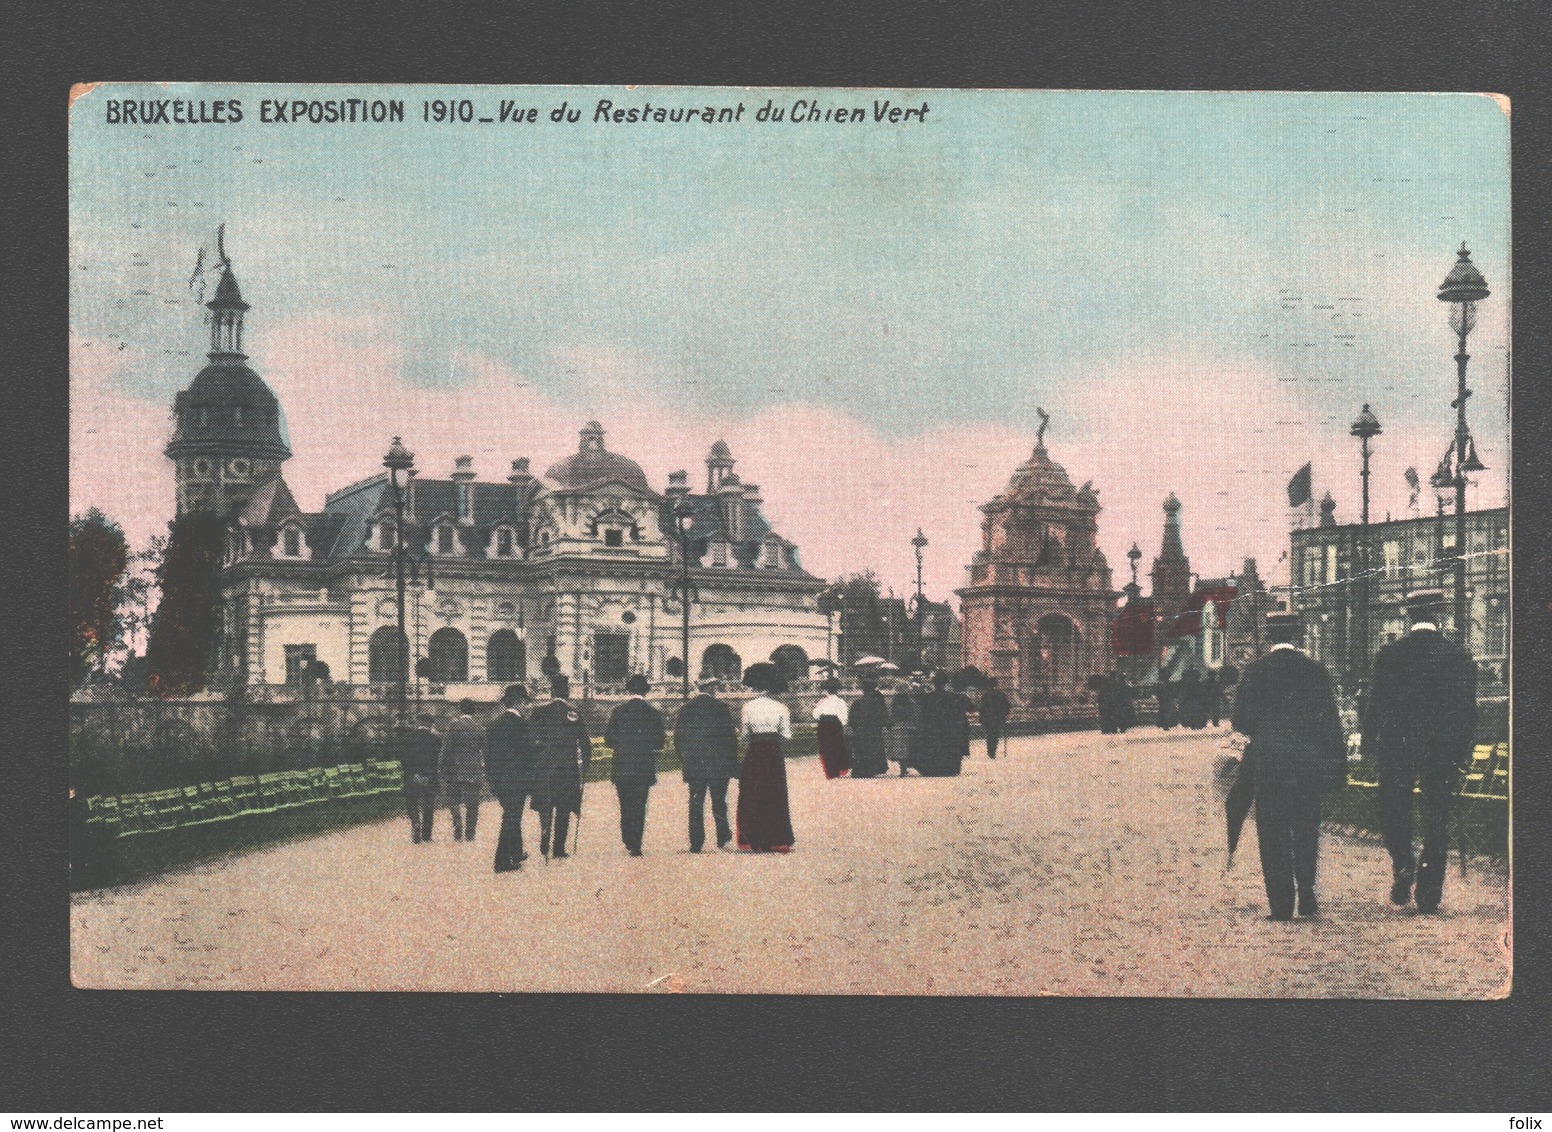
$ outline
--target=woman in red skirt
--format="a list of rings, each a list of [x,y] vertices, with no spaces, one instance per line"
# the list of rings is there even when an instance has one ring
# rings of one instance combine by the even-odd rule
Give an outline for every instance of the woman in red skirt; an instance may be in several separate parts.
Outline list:
[[[785,681],[773,663],[752,664],[744,673],[744,683],[761,694],[744,706],[742,717],[742,732],[745,744],[737,807],[737,846],[744,852],[789,852],[795,840],[791,824],[783,746],[792,736],[790,710],[773,697],[786,689]]]
[[[849,775],[851,765],[845,730],[848,722],[848,705],[839,695],[842,685],[838,679],[831,677],[822,685],[827,695],[816,704],[814,711],[817,727],[817,741],[821,763],[827,780]]]

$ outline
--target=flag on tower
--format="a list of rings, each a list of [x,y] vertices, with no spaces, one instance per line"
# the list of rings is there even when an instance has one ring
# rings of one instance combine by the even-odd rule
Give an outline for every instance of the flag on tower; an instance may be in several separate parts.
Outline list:
[[[1311,480],[1312,474],[1312,463],[1307,463],[1294,474],[1287,485],[1288,503],[1289,507],[1298,507],[1308,504],[1312,498]]]

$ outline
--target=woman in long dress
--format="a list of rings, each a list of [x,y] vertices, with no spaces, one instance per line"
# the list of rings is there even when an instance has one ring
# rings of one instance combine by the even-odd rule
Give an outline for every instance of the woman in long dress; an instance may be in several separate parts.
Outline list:
[[[842,683],[832,676],[824,682],[823,689],[828,694],[815,705],[814,712],[817,728],[817,742],[821,762],[826,779],[832,779],[845,776],[850,772],[851,762],[845,732],[848,720],[848,705],[839,695]]]
[[[786,689],[785,681],[773,664],[761,662],[750,666],[744,673],[744,683],[760,694],[743,707],[741,729],[745,745],[736,816],[737,847],[744,852],[789,852],[795,841],[791,823],[783,746],[792,736],[790,710],[773,697]]]

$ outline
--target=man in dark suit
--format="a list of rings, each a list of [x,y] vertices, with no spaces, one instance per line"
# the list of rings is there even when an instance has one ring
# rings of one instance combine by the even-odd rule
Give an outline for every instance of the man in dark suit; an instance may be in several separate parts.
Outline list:
[[[632,857],[641,857],[646,807],[651,786],[656,783],[656,761],[666,739],[661,713],[644,699],[651,688],[645,675],[635,674],[627,680],[626,690],[632,697],[613,711],[607,724],[604,745],[612,750],[611,781],[615,784],[620,806],[620,829],[623,843]]]
[[[591,740],[579,714],[569,702],[569,678],[558,674],[551,678],[551,700],[534,710],[530,718],[530,730],[537,751],[535,784],[531,807],[539,814],[541,829],[541,853],[559,860],[568,857],[565,846],[572,813],[580,815],[583,776],[591,760]],[[552,833],[554,850],[551,854]]]
[[[682,775],[689,788],[689,836],[691,853],[700,853],[704,843],[704,800],[710,794],[718,848],[723,850],[733,840],[727,805],[727,784],[739,771],[737,730],[728,706],[715,698],[716,679],[703,679],[699,684],[699,692],[680,709],[675,726],[675,744],[682,762]]]
[[[1381,649],[1377,656],[1362,729],[1362,752],[1378,765],[1382,830],[1393,865],[1392,903],[1405,906],[1414,893],[1419,912],[1435,912],[1441,902],[1448,848],[1448,826],[1460,771],[1471,756],[1476,720],[1476,665],[1467,649],[1443,636],[1437,625],[1445,606],[1445,594],[1438,589],[1409,594],[1406,602],[1411,632]],[[1414,858],[1412,836],[1412,794],[1418,784],[1422,793],[1423,837],[1420,863]]]
[[[984,733],[988,758],[995,759],[1011,706],[1009,699],[998,687],[997,677],[989,677],[986,682],[986,688],[979,700],[978,713]]]
[[[1231,726],[1250,737],[1241,772],[1253,775],[1256,824],[1264,881],[1273,920],[1292,920],[1296,886],[1299,915],[1312,917],[1318,913],[1315,891],[1322,794],[1345,781],[1345,744],[1331,679],[1325,667],[1294,646],[1301,633],[1297,613],[1273,613],[1265,620],[1271,650],[1246,670],[1234,708]]]
[[[431,843],[438,790],[438,763],[442,739],[433,728],[434,716],[423,712],[418,718],[416,727],[396,726],[393,734],[394,756],[401,764],[407,813],[412,825],[412,843]]]
[[[522,839],[522,814],[525,803],[533,788],[536,753],[527,721],[521,716],[520,707],[530,697],[522,684],[512,684],[505,689],[502,700],[505,710],[487,727],[484,747],[486,776],[502,808],[502,820],[495,852],[494,871],[499,873],[518,869],[525,858]]]

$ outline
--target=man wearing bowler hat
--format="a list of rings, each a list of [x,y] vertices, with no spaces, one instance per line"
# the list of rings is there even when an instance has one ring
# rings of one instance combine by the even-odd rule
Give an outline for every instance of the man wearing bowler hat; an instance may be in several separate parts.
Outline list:
[[[728,781],[739,773],[738,732],[728,705],[714,697],[718,682],[715,678],[704,678],[698,684],[699,692],[680,709],[675,722],[675,745],[682,761],[682,776],[689,789],[689,840],[691,853],[701,852],[705,839],[704,808],[706,796],[710,795],[718,849],[726,849],[733,837],[728,812],[727,797]]]
[[[1241,771],[1252,775],[1258,844],[1272,921],[1293,919],[1296,892],[1298,914],[1308,917],[1318,914],[1315,888],[1322,795],[1345,780],[1345,744],[1331,678],[1324,666],[1296,647],[1302,633],[1297,613],[1274,613],[1266,617],[1266,632],[1272,648],[1245,671],[1234,708],[1232,726],[1249,738]]]
[[[646,810],[650,789],[656,782],[656,761],[666,739],[661,713],[645,699],[651,686],[643,674],[633,674],[625,686],[630,698],[612,712],[606,726],[604,745],[612,750],[611,779],[616,788],[620,809],[620,825],[622,841],[630,856],[641,857]]]
[[[551,700],[533,711],[528,722],[536,750],[534,791],[530,806],[539,814],[541,827],[540,850],[546,858],[565,859],[568,855],[565,845],[573,813],[580,818],[583,795],[583,778],[591,760],[591,740],[579,713],[569,701],[569,678],[557,673],[551,677]]]
[[[1362,751],[1379,766],[1381,824],[1393,867],[1392,903],[1402,907],[1414,897],[1419,912],[1435,912],[1441,902],[1448,847],[1448,825],[1460,771],[1470,757],[1476,724],[1476,666],[1468,650],[1441,634],[1438,624],[1447,603],[1442,590],[1421,590],[1406,596],[1410,633],[1382,648],[1376,658],[1362,733]],[[1421,859],[1414,858],[1412,831],[1413,786],[1421,787],[1423,830]]]
[[[520,710],[530,697],[523,684],[511,684],[505,690],[502,697],[504,711],[487,727],[484,745],[486,776],[502,808],[502,821],[495,851],[494,871],[499,873],[518,869],[525,858],[522,836],[522,815],[525,803],[534,788],[536,752],[528,725]]]

